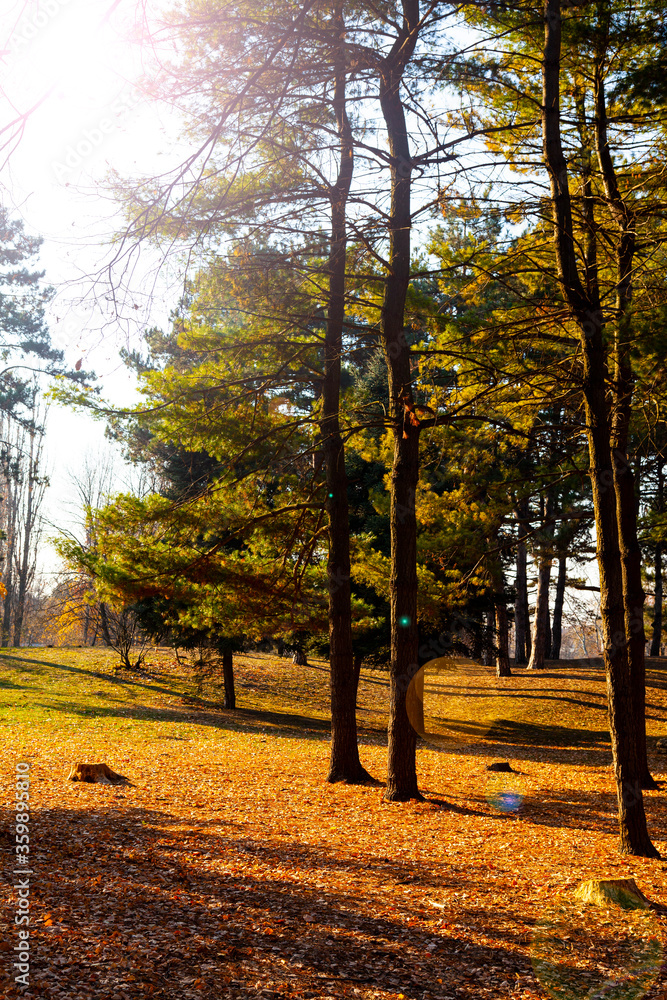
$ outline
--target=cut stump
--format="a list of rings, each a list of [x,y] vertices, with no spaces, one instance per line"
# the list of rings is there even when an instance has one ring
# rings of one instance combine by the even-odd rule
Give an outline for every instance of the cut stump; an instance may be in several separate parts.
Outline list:
[[[638,887],[633,879],[603,880],[593,880],[585,880],[575,889],[574,896],[580,901],[601,906],[606,906],[612,903],[626,910],[635,909],[649,909],[651,904]]]
[[[104,763],[93,764],[81,763],[77,763],[72,766],[69,774],[67,780],[91,783],[116,784],[127,782],[127,778],[113,771]]]
[[[509,762],[494,762],[486,767],[486,770],[492,772],[515,773]]]

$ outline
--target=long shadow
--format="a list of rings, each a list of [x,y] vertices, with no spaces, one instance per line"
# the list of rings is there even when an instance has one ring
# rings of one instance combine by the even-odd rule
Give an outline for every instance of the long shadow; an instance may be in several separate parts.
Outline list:
[[[154,706],[138,706],[125,703],[118,706],[85,706],[70,702],[57,704],[49,704],[36,702],[34,706],[69,715],[76,715],[88,719],[92,717],[155,722],[194,724],[231,732],[241,732],[317,741],[328,741],[331,723],[327,720],[291,713],[249,709],[226,710],[216,707],[216,711],[193,710]],[[386,729],[367,727],[360,734],[360,742],[364,743],[364,738],[386,739]]]
[[[1,654],[0,658],[22,665],[30,664],[99,679],[123,688],[136,687],[182,699],[184,706],[181,710],[168,707],[135,705],[122,702],[117,706],[85,706],[72,702],[49,704],[35,703],[36,707],[84,717],[117,718],[128,720],[197,724],[223,730],[254,733],[269,727],[272,734],[286,737],[320,741],[327,739],[330,732],[330,721],[295,713],[247,709],[225,710],[218,704],[204,699],[185,695],[178,689],[140,681],[134,677],[124,678],[98,671],[87,670],[65,664]],[[360,742],[386,740],[386,729],[360,725]],[[19,686],[7,682],[6,686]]]
[[[298,995],[339,997],[358,986],[419,997],[440,979],[443,991],[463,1000],[479,1000],[480,985],[501,990],[520,976],[532,978],[529,960],[520,950],[523,942],[522,920],[502,944],[472,942],[471,929],[493,939],[496,911],[478,906],[461,913],[456,894],[469,882],[478,885],[488,875],[481,866],[444,865],[439,879],[422,864],[377,856],[344,859],[327,847],[246,837],[230,838],[208,831],[197,836],[198,856],[169,825],[183,820],[158,811],[130,809],[122,819],[87,810],[39,810],[40,828],[60,831],[44,843],[43,880],[33,880],[30,915],[35,918],[31,984],[38,996],[57,967],[60,995],[77,996],[94,982],[95,994],[170,997],[196,982],[197,995],[207,998]],[[423,893],[399,891],[388,914],[391,884],[424,889],[457,910],[458,931],[441,932],[421,922],[436,919],[439,910],[428,906]],[[327,871],[345,876],[372,873],[371,885],[356,889],[352,878],[341,889],[323,881]],[[95,968],[90,965],[91,951],[96,953]],[[467,976],[460,974],[464,954]]]
[[[431,749],[441,753],[452,754],[461,757],[481,757],[495,761],[508,761],[526,766],[532,764],[584,764],[590,767],[607,767],[611,762],[611,748],[595,747],[584,748],[575,746],[569,747],[526,746],[521,743],[489,743],[468,741],[467,743],[453,744],[446,746],[431,745]]]
[[[21,664],[32,664],[42,666],[72,674],[76,674],[98,679],[124,688],[129,687],[137,687],[172,696],[182,696],[182,692],[178,688],[164,687],[148,682],[141,681],[136,675],[126,677],[94,670],[89,670],[51,661],[44,661],[0,654],[0,663],[3,659],[14,661]]]
[[[519,912],[515,901],[497,903],[498,863],[517,875],[513,858],[498,858],[492,873],[488,866],[441,862],[435,866],[369,851],[362,858],[346,857],[328,846],[244,834],[230,837],[213,831],[198,832],[194,849],[192,834],[182,833],[182,820],[163,811],[130,808],[121,816],[104,815],[101,810],[39,810],[40,828],[58,830],[59,836],[44,840],[43,878],[33,880],[30,915],[35,918],[31,984],[36,995],[48,995],[54,968],[58,970],[59,995],[76,997],[93,989],[94,996],[149,995],[166,1000],[188,989],[209,1000],[225,997],[342,996],[358,986],[414,997],[437,994],[464,1000],[505,996],[521,978],[523,988],[538,989],[530,962],[525,913]],[[495,900],[487,906],[460,903],[460,892],[468,890]],[[435,927],[423,924],[445,912],[448,926]],[[363,887],[354,881],[363,874]]]
[[[555,724],[536,724],[512,720],[501,719],[495,721],[487,732],[486,739],[490,742],[520,744],[524,743],[531,746],[581,747],[600,746],[606,747],[611,746],[609,730],[594,730],[574,728]]]
[[[15,690],[26,690],[28,686],[12,682],[6,679],[0,679],[0,689]]]

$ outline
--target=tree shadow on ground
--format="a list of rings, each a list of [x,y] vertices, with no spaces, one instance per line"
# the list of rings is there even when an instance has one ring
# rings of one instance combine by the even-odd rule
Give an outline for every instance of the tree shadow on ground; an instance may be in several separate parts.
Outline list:
[[[225,710],[217,707],[214,711],[191,710],[147,705],[135,705],[124,703],[117,706],[106,706],[92,707],[71,702],[53,703],[34,702],[34,707],[86,718],[115,719],[182,724],[194,724],[226,731],[325,742],[329,740],[330,726],[329,720],[287,712],[247,709]],[[381,741],[386,743],[386,729],[369,727],[360,734],[360,743]]]
[[[504,741],[492,742],[490,735],[485,727],[480,727],[477,736],[471,732],[462,733],[460,740],[452,738],[442,739],[436,732],[422,737],[424,745],[428,745],[431,750],[444,754],[467,757],[480,757],[498,761],[522,762],[522,764],[541,763],[578,764],[600,768],[608,766],[612,762],[611,748],[607,739],[607,744],[581,741],[571,737],[563,738],[563,745],[556,740],[552,743],[542,743],[538,741],[533,744],[522,742],[520,733],[516,732],[514,740],[509,739],[509,732]],[[573,730],[573,735],[583,731]]]
[[[488,742],[520,744],[530,746],[550,746],[564,748],[568,747],[605,748],[610,747],[611,743],[608,729],[595,730],[564,726],[556,724],[535,724],[517,720],[497,719],[488,729],[485,737]]]
[[[11,661],[11,666],[15,669],[26,664],[26,672],[34,672],[40,675],[47,672],[46,670],[31,671],[30,667],[42,667],[67,673],[98,679],[122,688],[132,687],[145,688],[151,691],[172,696],[178,696],[183,693],[179,687],[164,687],[150,682],[152,676],[143,671],[128,673],[124,676],[115,672],[111,673],[99,670],[86,669],[52,661],[45,661],[32,658],[17,657],[6,654],[0,654],[0,665],[3,660]]]
[[[518,816],[532,825],[576,831],[615,835],[618,831],[618,809],[615,791],[610,786],[610,791],[601,793],[569,788],[561,792],[557,789],[543,790],[539,795],[531,794],[523,796],[519,780],[505,785],[506,792],[504,796],[502,782],[493,785],[486,795],[476,786],[465,798],[466,804],[479,803],[479,809],[470,808],[471,814],[475,812],[491,814],[497,819],[513,823]],[[667,803],[667,795],[654,792],[649,795],[645,792],[645,804],[651,834],[654,839],[663,840],[667,834],[664,822]],[[430,801],[441,803],[444,809],[451,807],[447,801],[435,799],[426,793]],[[506,776],[499,774],[493,777],[502,778]]]
[[[343,859],[327,846],[198,832],[198,854],[183,844],[182,818],[154,810],[128,809],[122,817],[93,810],[44,809],[37,812],[40,829],[52,831],[42,844],[41,873],[31,887],[32,944],[31,987],[41,997],[94,995],[100,999],[149,994],[156,998],[180,998],[194,987],[202,998],[265,996],[341,997],[353,988],[404,995],[495,1000],[506,985],[533,978],[523,944],[525,932],[520,921],[500,946],[493,942],[496,910],[470,906],[462,913],[454,896],[474,879],[476,890],[487,874],[464,864],[441,866],[440,878],[423,865],[379,856]],[[437,904],[449,893],[460,924],[444,931],[422,923],[440,916],[430,900],[435,892]],[[346,879],[344,886],[326,880],[334,870]],[[471,931],[485,934],[488,944],[474,943]],[[354,885],[363,876],[364,886]]]

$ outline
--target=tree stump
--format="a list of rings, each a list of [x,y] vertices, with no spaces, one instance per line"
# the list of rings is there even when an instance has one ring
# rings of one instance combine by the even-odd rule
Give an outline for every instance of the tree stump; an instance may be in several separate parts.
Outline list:
[[[492,772],[515,773],[509,762],[494,762],[486,767],[486,770]]]
[[[626,910],[633,909],[649,909],[651,905],[649,901],[639,889],[633,879],[601,880],[592,879],[582,882],[575,890],[574,895],[578,900],[600,906],[607,906],[610,902]]]
[[[293,664],[307,666],[308,664],[306,653],[302,650],[298,649],[294,651],[292,660]]]
[[[77,763],[72,766],[69,774],[67,780],[71,781],[80,782],[110,784],[116,784],[127,782],[127,778],[113,771],[104,763],[93,764]]]

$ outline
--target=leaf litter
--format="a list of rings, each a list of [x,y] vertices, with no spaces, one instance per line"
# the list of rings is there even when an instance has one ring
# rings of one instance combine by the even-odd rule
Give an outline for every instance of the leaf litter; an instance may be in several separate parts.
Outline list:
[[[327,672],[321,661],[306,669],[260,653],[236,658],[239,712],[223,711],[213,688],[197,698],[190,680],[164,650],[155,653],[150,674],[117,676],[110,664],[91,650],[17,651],[2,658],[0,735],[3,805],[0,842],[6,873],[2,915],[5,996],[52,998],[296,998],[359,997],[365,1000],[451,1000],[566,997],[559,984],[577,982],[579,965],[591,972],[591,941],[577,954],[578,926],[568,935],[560,918],[558,947],[544,945],[545,915],[583,878],[633,878],[652,901],[664,902],[667,862],[619,856],[609,748],[603,741],[569,746],[566,740],[518,740],[516,732],[446,749],[421,743],[417,758],[424,803],[385,804],[381,787],[328,785]],[[13,836],[9,815],[18,760],[31,760],[31,972],[29,990],[16,990],[9,973],[15,939],[12,890]],[[386,773],[386,675],[367,672],[360,688],[360,744],[363,763],[381,781]],[[607,920],[605,945],[599,952],[597,983],[621,981],[619,998],[635,996],[617,968],[628,948],[622,921],[616,952]],[[131,787],[66,783],[70,765],[76,761],[105,762],[130,777]],[[521,789],[508,800],[500,798],[485,769],[495,759],[511,760]],[[646,794],[650,828],[656,846],[667,852],[667,824],[662,790]],[[664,694],[649,670],[649,715],[657,736],[665,716]],[[575,691],[603,690],[603,677],[592,666],[568,684]],[[540,977],[540,961],[534,965],[536,927],[540,946],[564,965]],[[647,999],[665,996],[665,981],[656,958],[655,974],[642,980]],[[654,775],[664,774],[663,757],[651,757]]]

